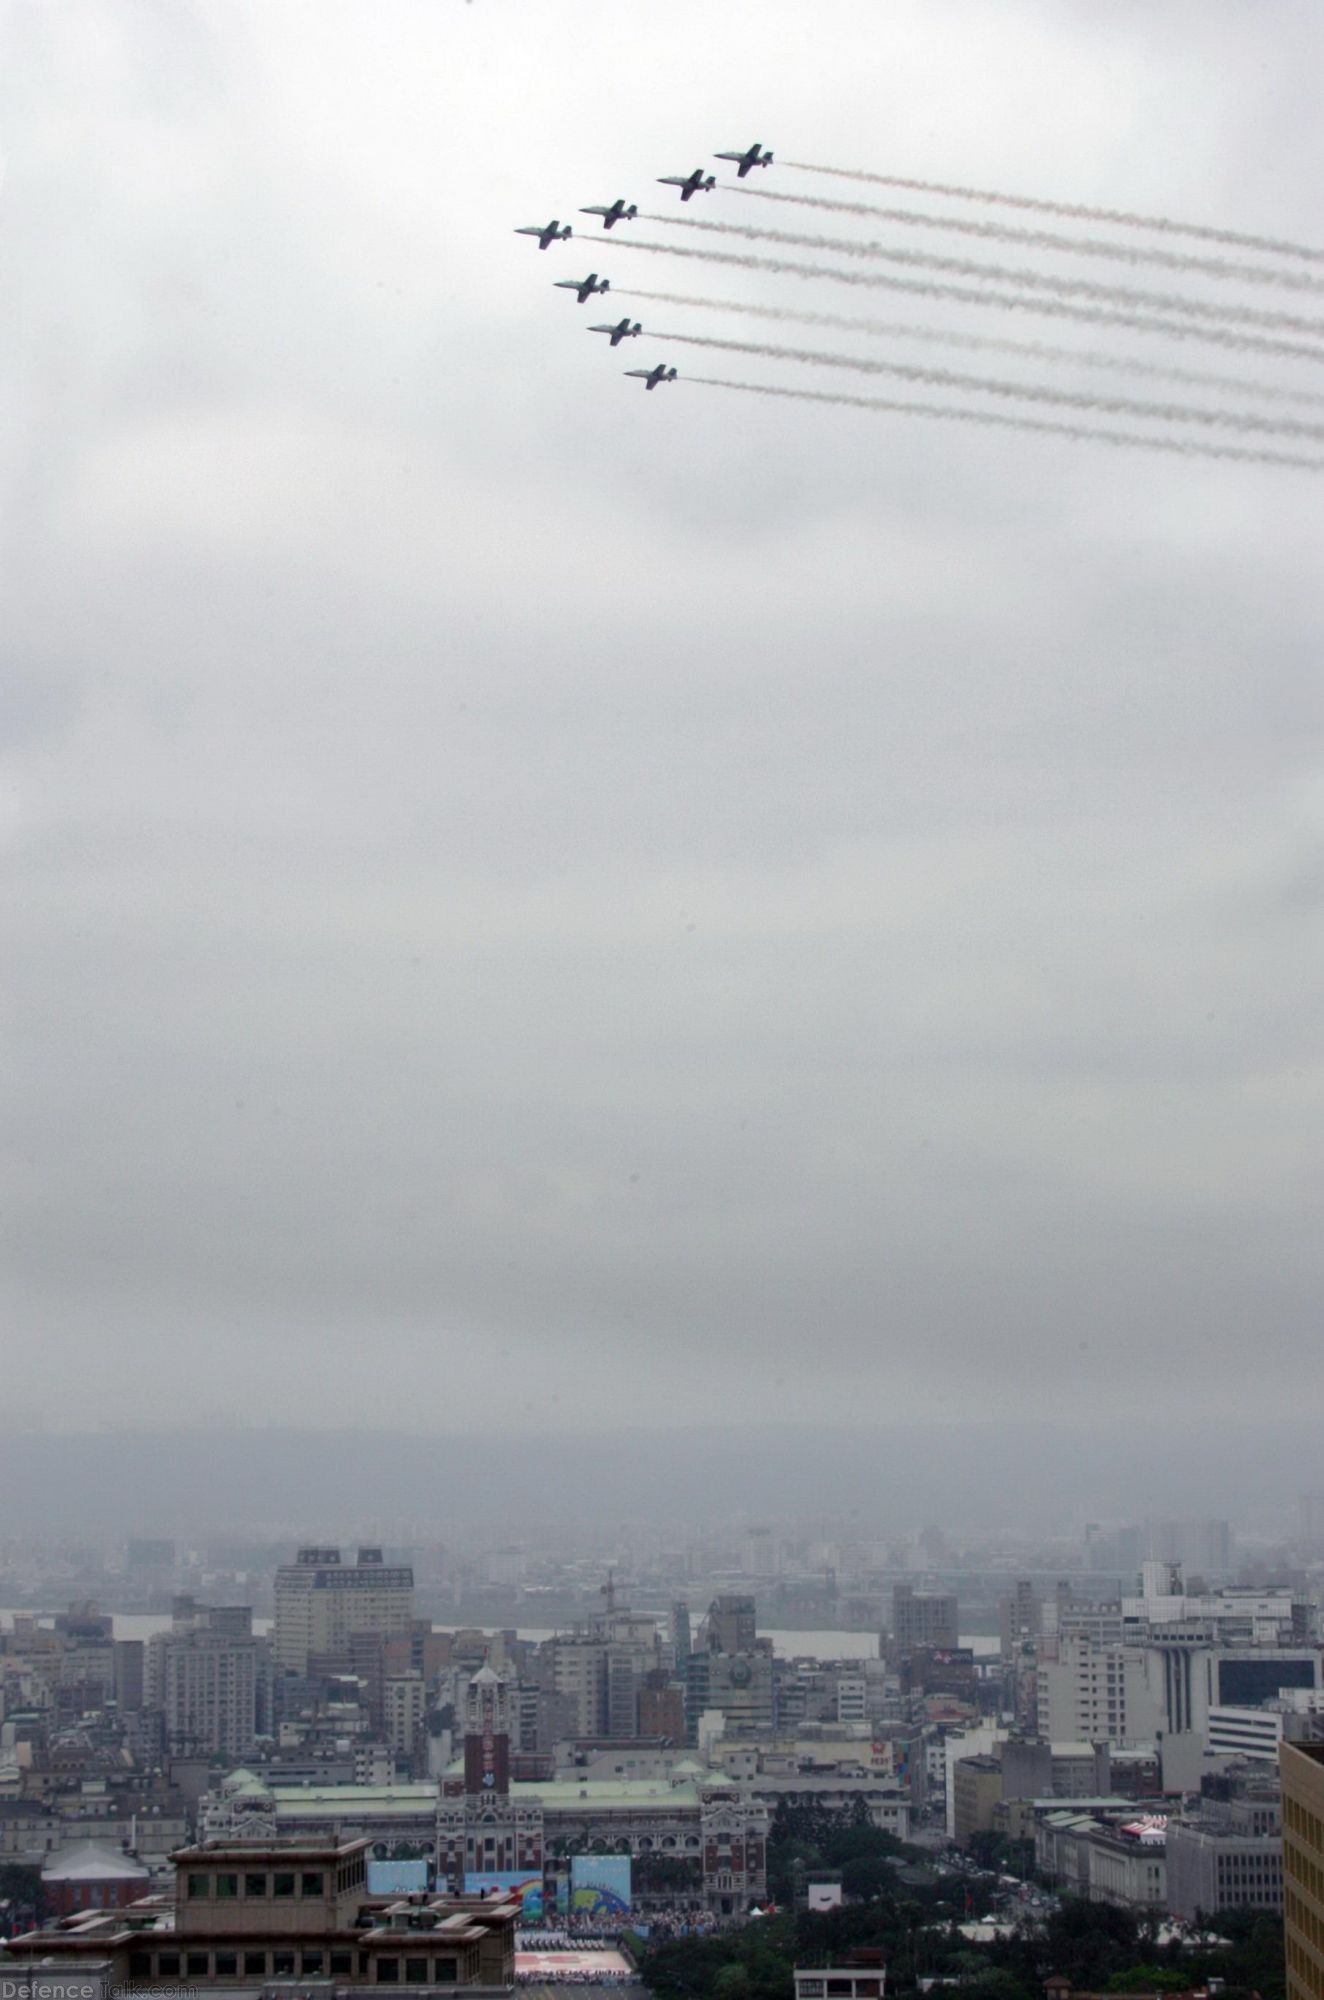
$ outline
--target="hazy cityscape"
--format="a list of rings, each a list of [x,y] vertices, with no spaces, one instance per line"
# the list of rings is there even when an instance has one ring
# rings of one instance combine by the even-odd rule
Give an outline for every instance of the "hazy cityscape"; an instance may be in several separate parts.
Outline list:
[[[934,1971],[1001,1995],[1022,1984],[1013,1968],[1052,1938],[1130,1978],[1126,1952],[1167,1953],[1167,1968],[1246,1958],[1264,1980],[1285,1909],[1283,1817],[1324,1775],[1324,1491],[1303,1495],[1277,1541],[1208,1515],[1090,1523],[1078,1538],[873,1533],[857,1518],[712,1523],[680,1540],[638,1526],[581,1540],[564,1528],[518,1539],[356,1545],[156,1534],[72,1541],[10,1536],[0,1556],[0,1836],[12,1959],[28,1978],[52,1964],[119,1982],[232,1986],[597,1984],[760,1983],[739,1953],[751,1927],[802,1909],[842,1965],[793,1975],[801,2000],[827,2000],[829,1975],[862,1995],[900,1957],[889,1913],[906,1885],[911,1979],[922,1986],[919,1924]],[[1082,1933],[1066,1916],[1077,1904],[1106,1913]],[[873,1911],[869,1943],[845,1918]]]

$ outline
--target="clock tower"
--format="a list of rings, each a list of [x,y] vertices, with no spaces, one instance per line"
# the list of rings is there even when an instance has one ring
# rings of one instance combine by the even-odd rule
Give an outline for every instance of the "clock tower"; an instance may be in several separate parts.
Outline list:
[[[510,1877],[521,1877],[541,1888],[543,1857],[543,1812],[539,1798],[513,1800],[510,1789],[510,1744],[515,1711],[513,1686],[487,1664],[470,1679],[463,1700],[464,1741],[463,1776],[444,1781],[437,1814],[437,1879],[457,1893],[510,1885]]]
[[[491,1798],[508,1795],[510,1779],[510,1739],[512,1716],[512,1699],[509,1685],[488,1664],[473,1676],[465,1694],[464,1775],[466,1795]]]

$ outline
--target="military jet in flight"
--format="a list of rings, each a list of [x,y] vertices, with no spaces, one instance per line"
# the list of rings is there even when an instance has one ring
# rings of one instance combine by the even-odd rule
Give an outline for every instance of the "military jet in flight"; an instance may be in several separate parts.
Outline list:
[[[681,198],[685,203],[697,192],[711,191],[716,185],[715,176],[705,176],[701,168],[695,168],[689,176],[669,176],[659,177],[659,184],[675,185],[681,189]]]
[[[610,344],[614,349],[624,338],[638,336],[642,331],[641,323],[631,323],[627,315],[614,325],[596,325],[587,330],[608,334],[610,338]]]
[[[730,152],[718,152],[713,157],[738,163],[737,170],[737,178],[743,179],[754,166],[767,167],[773,163],[773,155],[771,151],[761,149],[759,142],[755,142],[744,153]]]
[[[651,369],[624,371],[627,375],[644,380],[648,391],[655,389],[659,384],[674,381],[678,375],[675,366],[668,368],[662,364],[658,364]]]
[[[592,206],[581,208],[580,213],[602,216],[604,229],[610,230],[617,221],[632,221],[638,214],[637,204],[626,205],[623,198],[618,198],[609,206]]]
[[[578,303],[586,303],[595,292],[604,294],[610,290],[610,282],[604,278],[599,278],[595,272],[591,272],[585,279],[577,281],[573,280],[553,281],[556,288],[570,289],[576,292]]]
[[[538,238],[539,248],[544,251],[554,242],[570,239],[573,233],[570,225],[562,225],[554,218],[546,225],[541,227],[534,225],[516,229],[514,233],[530,235]]]

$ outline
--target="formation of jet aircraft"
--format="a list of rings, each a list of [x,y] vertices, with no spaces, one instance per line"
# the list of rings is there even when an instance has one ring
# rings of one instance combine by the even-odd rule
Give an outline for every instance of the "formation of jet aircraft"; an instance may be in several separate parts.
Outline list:
[[[659,184],[675,185],[681,189],[681,201],[688,202],[695,193],[711,191],[716,185],[715,175],[705,176],[702,169],[697,167],[687,176],[667,176],[659,177]]]
[[[618,197],[610,206],[592,206],[581,208],[579,213],[602,216],[604,229],[610,230],[616,222],[634,220],[638,213],[637,205],[631,203],[627,206],[623,198]]]
[[[736,164],[737,179],[743,180],[754,167],[767,167],[773,163],[773,153],[756,141],[743,151],[720,151],[713,157]],[[618,196],[612,203],[584,206],[577,212],[601,218],[604,230],[610,231],[616,223],[634,221],[640,212],[637,205]],[[688,175],[659,176],[659,184],[678,187],[682,202],[688,202],[696,193],[712,191],[716,186],[716,176],[697,167]],[[610,290],[609,280],[591,271],[584,279],[555,280],[556,288],[572,290],[581,305]],[[535,237],[541,250],[572,237],[572,228],[555,217],[545,225],[529,225],[514,232]],[[587,330],[606,335],[613,350],[626,339],[638,337],[643,331],[641,324],[625,316],[615,323],[594,324]],[[677,379],[677,368],[659,362],[652,367],[624,371],[632,378],[643,380],[647,392]]]
[[[737,179],[743,179],[754,166],[767,167],[773,163],[772,151],[761,149],[760,143],[756,141],[743,153],[730,151],[715,153],[716,158],[737,163]]]
[[[555,288],[571,289],[576,292],[578,304],[586,303],[595,294],[604,294],[610,290],[610,281],[600,277],[592,271],[584,280],[572,280],[554,281]]]
[[[573,232],[569,225],[562,225],[554,218],[545,226],[531,225],[516,229],[514,233],[529,235],[537,237],[540,250],[545,250],[554,242],[571,239]]]
[[[631,323],[627,315],[614,325],[601,324],[593,326],[589,330],[609,335],[610,344],[614,349],[625,337],[635,337],[641,334],[642,330],[641,324],[637,322]]]

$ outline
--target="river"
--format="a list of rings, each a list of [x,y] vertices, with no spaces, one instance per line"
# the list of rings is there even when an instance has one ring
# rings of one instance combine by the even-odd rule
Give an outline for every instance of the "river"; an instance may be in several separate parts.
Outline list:
[[[873,1631],[813,1630],[782,1630],[771,1628],[761,1631],[760,1637],[772,1639],[775,1653],[785,1657],[806,1656],[821,1659],[865,1659],[878,1657],[878,1637]],[[118,1639],[145,1639],[170,1628],[170,1613],[112,1613],[114,1636]],[[971,1649],[978,1658],[990,1658],[999,1652],[998,1638],[982,1634],[962,1636],[962,1645]],[[553,1627],[518,1627],[518,1637],[535,1643],[553,1636]],[[274,1622],[270,1618],[254,1616],[252,1629],[259,1634],[270,1634]],[[34,1613],[44,1623],[56,1615],[49,1610]],[[16,1613],[0,1608],[0,1619],[11,1622]]]

